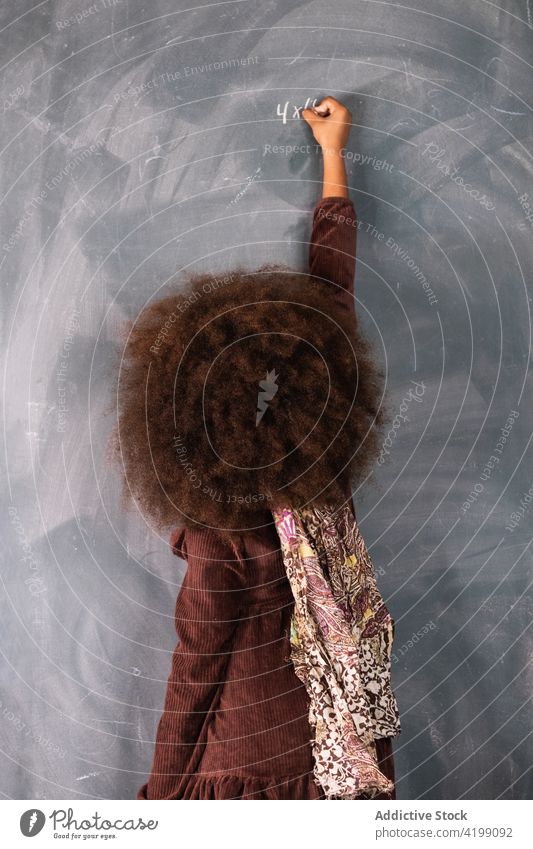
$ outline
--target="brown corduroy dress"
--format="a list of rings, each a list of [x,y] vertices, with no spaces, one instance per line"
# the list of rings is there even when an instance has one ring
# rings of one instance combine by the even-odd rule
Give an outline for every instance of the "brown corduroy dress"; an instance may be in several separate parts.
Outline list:
[[[304,685],[296,675],[290,656],[290,625],[294,600],[283,562],[279,540],[271,514],[270,521],[260,530],[238,536],[233,546],[222,542],[210,529],[177,529],[171,536],[172,552],[187,561],[187,569],[175,606],[175,621],[179,642],[173,655],[163,712],[158,724],[154,756],[150,776],[137,792],[136,799],[324,799],[314,778],[308,696]],[[342,301],[355,314],[353,294],[356,247],[356,214],[351,200],[330,196],[319,201],[315,207],[309,255],[310,272],[332,288],[332,296]],[[379,766],[394,782],[394,763],[391,739],[376,740]],[[396,793],[375,797],[395,800]],[[353,510],[351,493],[346,496]]]

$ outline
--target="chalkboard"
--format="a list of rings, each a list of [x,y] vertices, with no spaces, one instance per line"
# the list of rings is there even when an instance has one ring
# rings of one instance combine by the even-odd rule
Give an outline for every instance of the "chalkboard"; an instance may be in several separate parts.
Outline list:
[[[369,482],[353,493],[358,517],[397,629],[392,676],[402,715],[402,735],[395,740],[398,799],[531,799],[531,769],[525,750],[531,730],[531,593],[531,457],[530,298],[533,209],[530,102],[533,25],[529,3],[342,0],[335,2],[232,0],[205,5],[159,0],[147,4],[118,0],[4,1],[1,12],[3,144],[0,254],[3,343],[2,635],[0,788],[4,798],[131,799],[147,776],[175,640],[173,609],[185,567],[142,514],[120,509],[118,472],[106,461],[114,389],[112,369],[123,325],[187,270],[226,271],[238,263],[251,268],[273,260],[305,268],[312,210],[320,191],[321,161],[298,108],[329,93],[348,104],[355,124],[345,154],[358,221],[357,311],[385,369],[394,418]]]

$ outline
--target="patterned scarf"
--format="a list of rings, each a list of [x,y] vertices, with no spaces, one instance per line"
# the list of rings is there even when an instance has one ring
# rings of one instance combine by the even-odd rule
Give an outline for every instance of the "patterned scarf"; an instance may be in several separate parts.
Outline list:
[[[401,730],[397,703],[390,684],[391,654],[395,625],[378,590],[371,559],[349,504],[338,510],[326,506],[272,511],[289,580],[295,600],[290,636],[291,656],[296,673],[305,685],[310,699],[309,721],[313,730],[314,777],[328,799],[374,798],[377,794],[393,792],[394,784],[379,770],[374,738],[397,736]]]

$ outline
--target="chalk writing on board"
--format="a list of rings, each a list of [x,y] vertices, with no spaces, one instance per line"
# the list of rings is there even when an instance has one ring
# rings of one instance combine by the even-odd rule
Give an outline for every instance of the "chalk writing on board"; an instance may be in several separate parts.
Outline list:
[[[316,105],[318,99],[314,98],[311,103],[311,98],[307,97],[304,107],[299,107],[287,101],[285,103],[282,111],[282,105],[280,102],[277,107],[277,116],[283,118],[283,124],[287,124],[287,116],[290,104],[293,108],[292,118],[300,118],[302,110]]]

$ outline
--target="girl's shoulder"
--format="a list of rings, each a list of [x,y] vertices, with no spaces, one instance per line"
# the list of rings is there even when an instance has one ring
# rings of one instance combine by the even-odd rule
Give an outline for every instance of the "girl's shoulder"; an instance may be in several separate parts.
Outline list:
[[[241,538],[237,538],[234,542],[225,541],[215,530],[208,528],[193,529],[180,527],[175,529],[170,535],[170,546],[173,553],[184,560],[188,560],[192,556],[199,555],[205,558],[207,556],[214,559],[240,561],[242,556]]]
[[[242,547],[238,542],[225,542],[215,530],[208,528],[177,528],[170,534],[170,542],[173,553],[187,562],[187,567],[184,585],[200,590],[207,589],[211,594],[213,590],[246,589],[249,577],[244,554]]]

